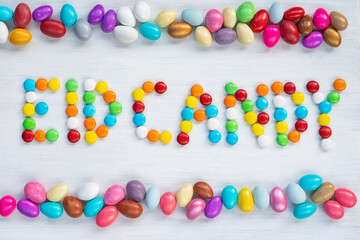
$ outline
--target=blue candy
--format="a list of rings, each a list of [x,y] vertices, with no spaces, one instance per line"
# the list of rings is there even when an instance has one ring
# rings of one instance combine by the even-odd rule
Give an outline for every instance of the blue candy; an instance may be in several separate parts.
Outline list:
[[[259,208],[261,210],[266,209],[269,205],[270,201],[270,197],[269,193],[265,187],[259,185],[255,187],[252,193],[254,198],[254,202],[258,209]]]
[[[61,21],[65,27],[71,27],[76,23],[77,19],[77,15],[76,11],[72,5],[68,4],[64,4],[61,9],[61,11],[60,15]]]
[[[330,102],[328,101],[324,101],[319,104],[319,109],[321,113],[328,113],[332,110],[332,106]]]
[[[236,133],[229,133],[226,138],[226,142],[230,145],[235,145],[238,141],[238,137]]]
[[[274,114],[274,118],[278,121],[284,121],[287,117],[287,113],[285,109],[283,108],[279,108],[275,110]]]
[[[204,16],[201,10],[188,8],[188,9],[183,10],[183,11],[181,15],[182,19],[189,24],[193,26],[198,26],[202,24],[204,20]]]
[[[13,17],[13,11],[9,8],[4,6],[0,6],[0,21],[8,21],[12,19]]]
[[[218,143],[221,139],[221,133],[219,131],[215,130],[212,131],[211,130],[208,136],[209,141],[212,143]]]
[[[287,187],[286,189],[286,193],[291,202],[295,204],[300,204],[305,202],[306,198],[306,194],[305,192],[298,184],[294,183],[290,183]]]
[[[303,119],[307,117],[308,113],[308,112],[307,108],[303,106],[300,106],[296,108],[295,113],[296,117],[300,119]]]
[[[217,116],[218,114],[218,108],[214,105],[209,105],[205,110],[205,112],[208,118],[213,118]]]
[[[269,10],[269,19],[271,23],[276,24],[280,22],[283,18],[284,12],[283,6],[278,2],[276,2],[272,4]]]
[[[322,179],[320,176],[313,174],[307,174],[309,175],[304,175],[299,181],[299,185],[305,190],[309,191],[313,191],[320,187],[320,186],[322,183]]]
[[[154,186],[153,186],[149,188],[146,193],[145,201],[147,208],[149,208],[151,210],[156,208],[159,204],[161,195],[160,190],[160,189]]]
[[[221,196],[222,202],[225,208],[229,210],[233,209],[236,205],[237,201],[237,197],[238,193],[235,187],[231,185],[227,185],[223,190]]]
[[[90,117],[94,116],[96,112],[96,109],[92,104],[88,104],[83,108],[83,112],[86,117]]]
[[[268,101],[267,99],[263,97],[259,97],[256,101],[255,103],[257,108],[261,110],[263,110],[267,108],[268,106]]]
[[[140,25],[139,30],[142,36],[150,40],[158,40],[161,36],[161,32],[159,27],[154,24],[150,23],[144,23]]]
[[[61,217],[63,213],[63,209],[61,205],[59,203],[53,202],[47,202],[40,205],[40,210],[43,214],[49,218],[55,219]]]
[[[194,116],[194,110],[190,108],[184,108],[181,113],[182,118],[185,120],[192,120]]]
[[[95,198],[91,200],[85,205],[84,210],[84,215],[87,217],[92,217],[96,215],[100,212],[104,205],[104,200],[102,198],[98,197]]]
[[[146,119],[145,115],[141,113],[138,113],[134,115],[133,120],[134,124],[137,126],[141,126],[145,124],[146,120]]]
[[[32,79],[27,79],[25,80],[23,85],[25,90],[28,91],[34,91],[36,87],[36,82]]]
[[[116,116],[112,114],[108,114],[104,119],[104,122],[106,126],[111,127],[115,126],[117,122]]]
[[[48,111],[48,105],[44,102],[40,102],[36,104],[35,108],[35,112],[40,115],[45,115]]]
[[[298,219],[304,219],[309,217],[315,213],[317,208],[315,204],[311,203],[303,203],[297,206],[296,206],[293,212],[294,217]]]

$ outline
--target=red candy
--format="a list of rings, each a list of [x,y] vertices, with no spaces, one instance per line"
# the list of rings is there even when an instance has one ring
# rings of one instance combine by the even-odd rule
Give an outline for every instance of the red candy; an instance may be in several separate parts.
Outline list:
[[[200,101],[202,105],[207,106],[211,104],[212,102],[212,98],[210,94],[206,93],[202,94],[200,97]]]
[[[257,119],[258,123],[262,124],[263,125],[267,124],[269,121],[269,116],[266,112],[262,112],[258,114]]]
[[[26,28],[30,22],[31,20],[31,11],[28,5],[24,3],[19,3],[21,4],[18,4],[14,12],[13,19],[14,24],[19,28]]]
[[[181,145],[185,145],[188,144],[189,140],[189,135],[187,133],[181,132],[183,133],[178,134],[177,138],[177,142]]]
[[[310,81],[306,84],[308,85],[306,86],[308,91],[311,93],[315,93],[319,90],[319,86],[318,82],[314,81]]]
[[[295,129],[299,132],[305,132],[307,130],[308,126],[307,122],[304,120],[301,119],[299,120],[295,123]]]
[[[347,189],[343,188],[337,188],[334,194],[335,198],[343,207],[350,208],[354,207],[356,205],[357,201],[356,195],[351,191]]]
[[[80,133],[76,130],[71,130],[70,132],[69,130],[67,137],[69,142],[74,143],[78,142],[79,141],[81,137]]]
[[[344,209],[342,205],[336,201],[333,200],[329,200],[325,202],[324,207],[325,212],[330,218],[335,219],[337,220],[342,218],[344,215]]]
[[[144,103],[140,101],[136,101],[133,105],[133,111],[136,113],[142,113],[144,111],[145,107]]]
[[[244,90],[243,89],[239,89],[235,94],[235,98],[239,101],[243,102],[244,101],[247,99],[247,92]]]
[[[33,132],[29,130],[26,130],[22,133],[22,137],[23,141],[28,143],[32,141],[33,141],[34,137],[34,136]]]
[[[284,86],[284,92],[289,95],[292,95],[294,92],[295,94],[296,88],[295,84],[291,82],[287,82]]]
[[[267,25],[269,20],[269,15],[267,11],[263,9],[261,9],[255,14],[250,24],[250,27],[254,33],[259,33],[263,31]]]
[[[167,89],[167,85],[163,82],[160,82],[156,83],[155,87],[155,91],[159,94],[161,94],[165,93]]]
[[[63,37],[66,33],[66,29],[64,25],[59,21],[52,19],[47,19],[41,23],[40,28],[43,34],[50,37],[55,38],[59,38]]]
[[[332,134],[332,131],[330,127],[326,126],[321,126],[323,127],[320,127],[319,131],[319,135],[324,139],[325,139],[329,138]]]
[[[291,8],[284,12],[283,18],[287,20],[289,20],[294,21],[299,19],[304,16],[305,12],[303,8],[299,7],[295,7]]]
[[[298,29],[294,22],[287,20],[283,20],[280,25],[280,34],[283,40],[287,43],[293,45],[299,42],[299,34]]]

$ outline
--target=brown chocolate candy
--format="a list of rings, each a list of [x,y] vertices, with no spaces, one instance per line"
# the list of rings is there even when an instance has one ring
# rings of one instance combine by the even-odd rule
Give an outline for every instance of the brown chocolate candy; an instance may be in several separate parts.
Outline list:
[[[136,218],[140,217],[143,211],[143,209],[141,205],[137,202],[129,200],[124,200],[120,202],[119,202],[117,206],[118,211],[123,215],[129,218]]]
[[[335,190],[335,186],[331,183],[329,182],[325,182],[313,193],[312,197],[312,201],[316,204],[320,204],[325,202],[330,199],[334,194]]]
[[[200,181],[196,183],[195,184],[193,188],[195,194],[200,197],[206,199],[211,199],[213,196],[213,191],[211,187],[208,183]]]
[[[330,22],[331,24],[336,30],[341,31],[346,29],[348,25],[348,22],[345,16],[338,12],[334,11],[333,10],[330,14]]]
[[[192,26],[185,22],[173,22],[168,26],[168,30],[167,30],[170,37],[177,39],[185,38],[185,37],[189,36],[192,32]]]
[[[313,30],[314,25],[311,17],[308,13],[301,18],[297,24],[298,29],[299,33],[306,36],[310,34]]]
[[[330,27],[329,27],[325,29],[323,33],[324,40],[329,46],[334,47],[338,47],[341,43],[341,36],[338,31]]]
[[[72,196],[66,196],[63,201],[63,206],[65,211],[69,216],[73,218],[77,218],[81,216],[83,212],[83,206],[81,202],[76,198]]]

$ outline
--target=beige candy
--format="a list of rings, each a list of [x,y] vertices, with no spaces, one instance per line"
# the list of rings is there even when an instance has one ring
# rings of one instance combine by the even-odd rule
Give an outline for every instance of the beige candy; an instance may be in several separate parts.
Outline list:
[[[225,28],[234,28],[235,25],[237,21],[236,13],[234,9],[230,7],[226,7],[222,12],[223,18],[224,19],[223,22]]]
[[[176,20],[176,12],[173,10],[169,9],[161,11],[158,15],[157,14],[156,21],[157,25],[161,28],[167,27],[168,26]]]
[[[212,44],[212,38],[211,34],[207,28],[203,26],[200,26],[196,28],[195,33],[195,38],[197,42],[201,45],[205,47],[210,47]]]
[[[60,183],[51,188],[47,193],[47,199],[52,202],[58,202],[62,200],[67,194],[68,192],[68,188],[67,184],[63,183]]]
[[[184,184],[177,192],[176,194],[176,198],[177,202],[180,207],[185,207],[189,204],[192,199],[193,195],[193,186],[190,184]]]
[[[236,27],[236,31],[238,40],[241,44],[246,45],[250,45],[254,40],[254,34],[250,27],[245,23],[238,23]]]
[[[332,26],[339,31],[345,30],[348,26],[348,21],[345,16],[338,12],[334,11],[330,13],[330,21]]]
[[[335,190],[335,186],[331,183],[329,182],[325,182],[313,193],[312,197],[312,201],[316,204],[320,204],[325,202],[330,199],[334,194]]]

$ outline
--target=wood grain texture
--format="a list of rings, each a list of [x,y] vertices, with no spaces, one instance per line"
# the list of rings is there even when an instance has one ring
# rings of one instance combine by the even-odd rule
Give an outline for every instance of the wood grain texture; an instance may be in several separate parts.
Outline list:
[[[124,184],[131,179],[140,179],[148,187],[155,184],[163,191],[175,191],[184,183],[204,180],[211,184],[215,194],[220,194],[223,187],[231,183],[239,189],[247,186],[251,189],[259,183],[270,189],[275,186],[285,188],[288,183],[296,181],[305,173],[318,173],[326,180],[334,183],[336,187],[347,187],[360,196],[359,120],[360,116],[359,47],[359,0],[305,0],[296,2],[282,1],[285,9],[298,5],[304,7],[307,13],[313,13],[318,7],[341,12],[349,19],[349,28],[341,33],[344,43],[337,49],[332,49],[324,44],[317,50],[306,50],[301,45],[289,46],[282,41],[273,49],[266,49],[259,33],[251,46],[245,47],[236,42],[228,46],[215,45],[210,50],[199,47],[192,36],[182,40],[170,39],[162,29],[163,37],[153,44],[141,38],[131,46],[124,46],[118,43],[112,35],[102,33],[98,25],[94,27],[93,38],[85,44],[76,39],[73,29],[69,29],[65,37],[58,40],[50,39],[40,33],[39,24],[32,22],[28,28],[33,35],[33,41],[26,47],[14,47],[9,44],[1,45],[0,104],[1,113],[0,164],[0,195],[11,194],[19,200],[23,195],[22,189],[27,181],[34,180],[42,182],[47,190],[59,182],[68,182],[71,195],[81,183],[92,180],[99,183],[103,193],[110,184]],[[51,220],[41,216],[36,219],[27,219],[16,212],[9,218],[0,218],[0,239],[170,239],[236,239],[357,239],[360,233],[359,206],[345,210],[345,217],[340,221],[329,220],[320,204],[315,215],[306,220],[297,220],[291,215],[294,207],[291,203],[287,211],[277,215],[270,209],[244,214],[238,208],[231,211],[224,210],[218,218],[210,221],[203,216],[192,222],[186,220],[185,209],[177,208],[171,217],[164,216],[159,209],[152,211],[145,208],[142,218],[131,220],[119,215],[114,225],[106,229],[98,229],[93,218],[70,219],[66,214],[58,220]],[[249,127],[240,118],[238,131],[239,143],[232,148],[225,143],[224,83],[232,81],[248,91],[250,98],[254,99],[256,84],[276,81],[293,81],[300,91],[305,91],[306,82],[313,79],[319,81],[322,93],[329,93],[337,76],[347,80],[348,88],[341,96],[341,102],[334,107],[330,115],[335,147],[331,152],[323,153],[319,145],[317,118],[318,110],[307,93],[305,103],[310,113],[308,118],[309,128],[298,144],[281,149],[276,146],[274,121],[270,121],[265,131],[275,139],[267,149],[259,149]],[[152,95],[146,98],[147,127],[171,131],[175,137],[179,130],[180,113],[192,84],[199,83],[211,94],[220,111],[221,131],[224,141],[212,146],[207,139],[207,130],[205,124],[194,124],[190,144],[182,148],[174,141],[168,146],[137,140],[134,131],[131,92],[146,80],[167,82],[168,90],[164,96]],[[65,93],[65,80],[75,77],[80,83],[88,77],[106,80],[115,91],[124,108],[116,126],[110,132],[108,138],[88,147],[83,140],[74,146],[68,143],[66,136]],[[23,81],[27,78],[59,78],[63,86],[57,94],[46,93],[39,96],[49,104],[49,114],[36,120],[40,129],[57,128],[61,135],[56,143],[24,144],[21,139],[23,117],[21,110],[24,100]],[[172,7],[179,15],[184,8],[193,7],[206,11],[212,8],[222,9],[228,6],[237,8],[241,1],[193,0],[174,1],[150,0],[153,21],[158,11]],[[88,11],[99,1],[92,0],[51,2],[54,9],[54,18],[58,19],[62,3],[72,3],[77,10],[79,17],[87,16]],[[133,6],[136,0],[103,0],[104,7],[117,9],[121,5]],[[101,124],[108,107],[98,100],[96,118]],[[271,0],[256,0],[256,9],[269,8]],[[288,98],[289,124],[293,128],[294,121],[293,106]],[[32,10],[50,1],[27,0]],[[0,4],[15,8],[17,1],[0,1]],[[274,109],[270,106],[268,112],[271,117]],[[82,110],[83,104],[80,100],[78,107]],[[80,127],[82,135],[86,132]]]

